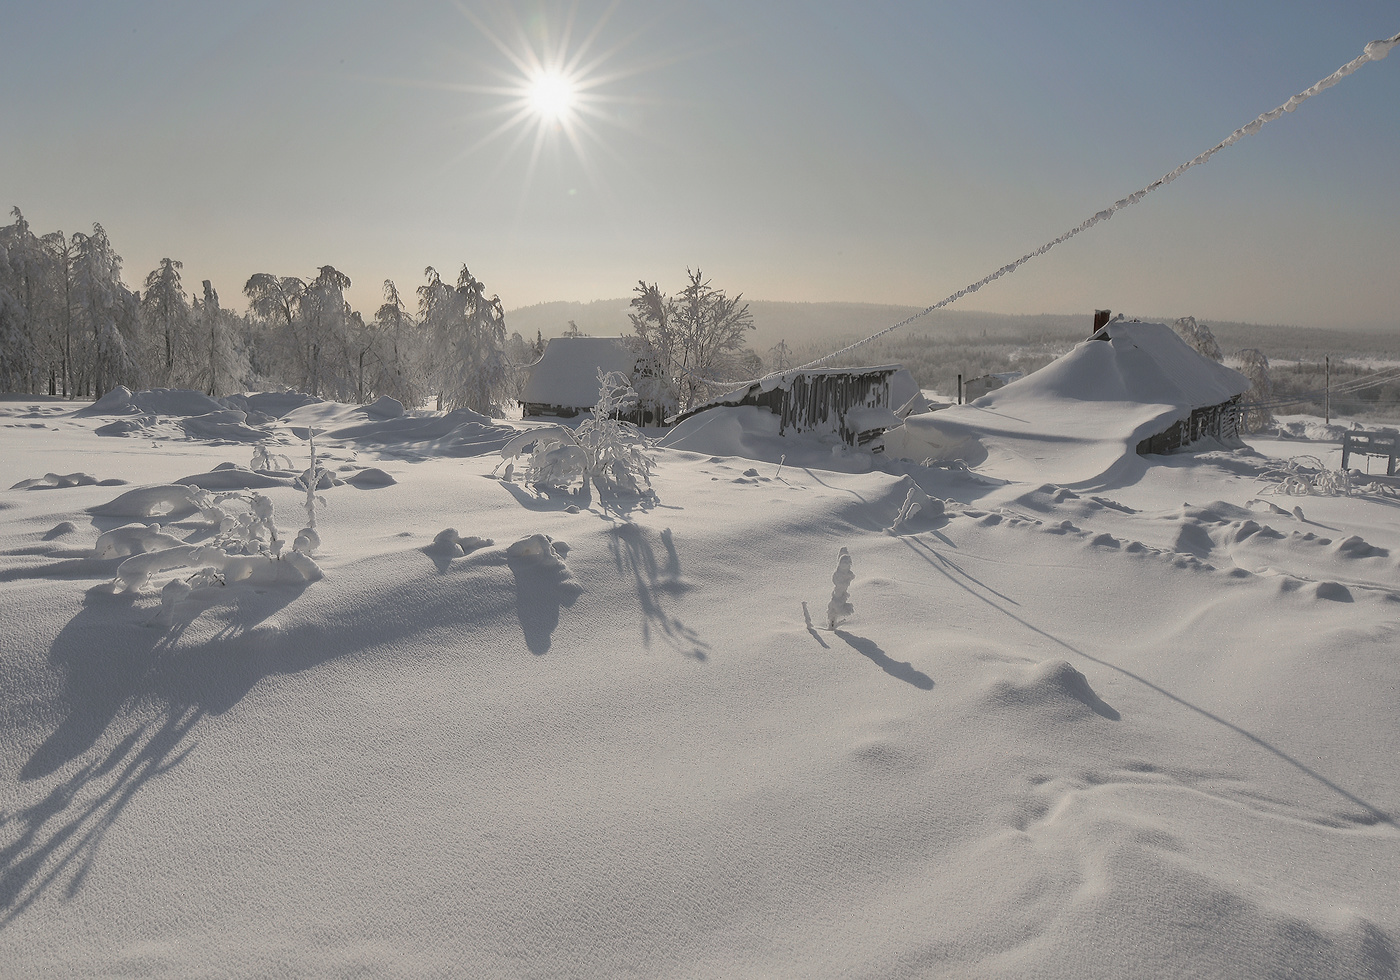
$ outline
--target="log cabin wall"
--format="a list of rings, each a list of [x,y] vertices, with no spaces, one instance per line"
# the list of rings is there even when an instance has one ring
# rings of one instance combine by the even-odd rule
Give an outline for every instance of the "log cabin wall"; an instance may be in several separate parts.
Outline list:
[[[1216,405],[1194,409],[1188,417],[1175,423],[1163,431],[1140,441],[1136,450],[1139,455],[1170,453],[1207,436],[1226,441],[1237,439],[1239,435],[1240,396],[1236,396],[1228,401]]]

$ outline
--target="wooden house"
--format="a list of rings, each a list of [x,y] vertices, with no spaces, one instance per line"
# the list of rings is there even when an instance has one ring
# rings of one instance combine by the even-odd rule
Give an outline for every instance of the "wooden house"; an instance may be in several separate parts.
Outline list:
[[[532,367],[522,395],[523,414],[527,418],[547,417],[572,418],[593,408],[599,397],[599,373],[618,372],[634,383],[650,375],[647,359],[635,351],[627,337],[560,337],[550,339],[542,356]],[[639,424],[652,424],[660,421],[663,413],[657,406],[643,402],[629,420]]]

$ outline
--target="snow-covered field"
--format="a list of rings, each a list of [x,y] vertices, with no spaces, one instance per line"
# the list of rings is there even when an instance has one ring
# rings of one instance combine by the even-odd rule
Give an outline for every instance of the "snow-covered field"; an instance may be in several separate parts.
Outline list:
[[[0,531],[0,975],[18,977],[372,976],[377,977],[1396,977],[1400,955],[1400,682],[1400,497],[1276,496],[1281,457],[1336,450],[1300,440],[1145,460],[1127,449],[1130,431],[982,431],[974,472],[906,463],[779,436],[755,408],[698,415],[655,449],[654,499],[538,493],[496,471],[510,428],[464,412],[423,419],[278,395],[212,405],[186,394],[77,412],[63,402],[0,401],[0,484]],[[205,576],[189,593],[162,593],[189,565],[120,580],[121,548],[97,549],[100,534],[133,521],[128,491],[185,480],[214,492],[264,494],[289,538],[307,519],[293,475],[308,465],[308,444],[292,430],[312,426],[336,484],[318,491],[316,575]],[[215,539],[207,512],[146,515],[181,547]],[[852,555],[851,618],[829,631],[826,612],[839,548]],[[262,472],[249,470],[255,444],[272,435]],[[185,498],[170,490],[145,495],[160,510]],[[107,537],[156,547],[155,531]]]

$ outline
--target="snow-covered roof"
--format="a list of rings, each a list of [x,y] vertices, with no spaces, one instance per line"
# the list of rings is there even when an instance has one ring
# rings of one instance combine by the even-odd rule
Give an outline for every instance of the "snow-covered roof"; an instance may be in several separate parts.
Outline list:
[[[1016,390],[1089,401],[1112,400],[1175,406],[1188,415],[1191,409],[1219,404],[1247,391],[1251,384],[1242,374],[1196,352],[1166,324],[1116,321],[1105,326],[1095,337],[1107,337],[1107,341],[1085,342],[1037,372],[987,397],[1003,400]]]
[[[523,393],[522,402],[585,409],[597,404],[599,393],[598,371],[619,372],[631,378],[637,358],[626,337],[562,337],[550,339],[541,358],[533,367]]]
[[[1243,375],[1197,353],[1164,324],[1117,321],[1106,326],[1100,333],[1042,369],[967,404],[928,415],[910,417],[902,428],[886,434],[887,451],[909,458],[960,459],[990,475],[1012,480],[1036,480],[1072,483],[1097,479],[1126,457],[1135,455],[1138,442],[1189,416],[1194,409],[1221,404],[1247,391],[1251,384]]]

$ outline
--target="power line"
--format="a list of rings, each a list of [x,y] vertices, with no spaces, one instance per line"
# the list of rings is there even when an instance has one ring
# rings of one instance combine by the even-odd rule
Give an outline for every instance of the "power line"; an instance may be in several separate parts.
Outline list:
[[[1143,188],[1119,200],[1058,237],[976,282],[911,316],[879,331],[864,339],[802,366],[796,370],[815,368],[907,325],[1014,271],[1028,262],[1120,211],[1137,203],[1150,193],[1173,181],[1190,168],[1206,162],[1211,156],[1247,136],[1255,134],[1266,124],[1296,109],[1311,97],[1332,86],[1368,62],[1382,60],[1400,40],[1399,34],[1391,38],[1372,41],[1366,45],[1361,55],[1279,106],[1262,114],[1215,145]]]

